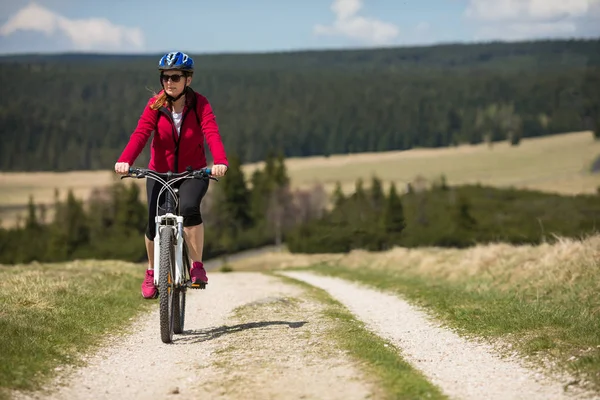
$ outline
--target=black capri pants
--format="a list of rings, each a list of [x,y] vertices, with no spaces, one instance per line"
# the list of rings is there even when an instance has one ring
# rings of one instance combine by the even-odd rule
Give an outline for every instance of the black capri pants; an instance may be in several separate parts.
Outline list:
[[[196,178],[192,179],[183,179],[170,186],[179,189],[179,212],[184,218],[183,223],[184,227],[200,225],[203,222],[200,209],[200,204],[208,189],[209,183],[209,179],[205,178]],[[165,214],[165,203],[167,191],[165,189],[158,200],[158,195],[163,185],[153,179],[146,179],[147,198],[148,210],[148,224],[146,232],[146,237],[153,242],[156,228],[155,218],[157,210],[157,204],[160,204],[159,215]]]

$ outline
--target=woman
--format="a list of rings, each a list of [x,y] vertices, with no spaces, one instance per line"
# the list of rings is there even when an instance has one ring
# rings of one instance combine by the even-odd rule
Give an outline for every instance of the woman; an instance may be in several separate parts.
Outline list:
[[[142,151],[153,131],[155,132],[151,145],[151,157],[148,168],[160,172],[182,172],[190,165],[193,169],[201,169],[207,165],[204,149],[205,138],[215,161],[211,173],[218,177],[225,175],[228,165],[226,155],[212,109],[206,98],[190,88],[194,67],[193,59],[183,52],[171,52],[164,55],[159,61],[160,79],[163,90],[149,100],[140,117],[137,125],[115,166],[115,172],[124,176]],[[208,282],[202,259],[204,236],[204,229],[200,212],[200,203],[208,188],[208,179],[184,179],[179,186],[179,204],[180,212],[184,217],[184,234],[192,262],[190,273],[192,282]],[[156,298],[158,293],[153,280],[153,253],[156,208],[161,185],[152,179],[146,179],[149,214],[145,240],[148,259],[148,267],[141,289],[144,298]],[[161,205],[164,200],[161,195]]]

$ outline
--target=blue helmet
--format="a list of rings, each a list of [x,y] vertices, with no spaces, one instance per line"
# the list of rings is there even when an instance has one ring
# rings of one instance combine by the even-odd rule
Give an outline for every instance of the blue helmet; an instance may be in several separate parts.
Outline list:
[[[173,70],[194,71],[194,63],[193,59],[186,54],[182,52],[170,52],[161,57],[158,67],[159,70]]]

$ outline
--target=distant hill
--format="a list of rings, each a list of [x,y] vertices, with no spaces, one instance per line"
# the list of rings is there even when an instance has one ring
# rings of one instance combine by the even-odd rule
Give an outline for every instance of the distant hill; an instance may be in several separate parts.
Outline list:
[[[245,163],[262,159],[270,148],[282,150],[287,157],[447,146],[460,143],[509,140],[517,144],[520,138],[595,128],[600,118],[600,43],[599,39],[475,44],[452,44],[423,47],[246,54],[193,55],[198,66],[192,87],[207,96],[213,106],[228,151],[238,153]],[[0,113],[0,170],[71,170],[111,168],[126,143],[149,96],[160,88],[156,66],[159,55],[122,55],[73,54],[0,56],[0,70],[5,101]],[[147,159],[147,150],[137,162],[142,165]]]

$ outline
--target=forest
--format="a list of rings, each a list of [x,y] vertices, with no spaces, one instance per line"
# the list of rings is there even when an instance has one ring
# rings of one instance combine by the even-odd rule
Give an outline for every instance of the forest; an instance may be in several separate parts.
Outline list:
[[[560,40],[507,43],[457,44],[424,47],[259,54],[192,55],[198,64],[192,87],[208,98],[216,114],[231,167],[221,182],[212,182],[202,207],[206,228],[205,259],[266,245],[285,243],[292,252],[344,252],[354,249],[381,250],[398,245],[407,247],[430,246],[464,247],[486,242],[537,243],[553,240],[556,236],[579,237],[596,232],[600,222],[598,195],[563,196],[532,191],[474,185],[450,186],[442,179],[429,187],[389,188],[374,175],[370,182],[357,181],[354,193],[346,195],[338,188],[331,199],[322,186],[292,190],[285,163],[289,157],[447,146],[508,141],[517,147],[523,138],[590,129],[600,140],[600,40]],[[160,89],[156,64],[160,55],[128,56],[81,54],[0,56],[1,82],[6,101],[0,111],[0,170],[9,171],[110,170],[123,149],[150,95]],[[145,260],[143,240],[148,209],[138,186],[118,178],[110,187],[98,187],[88,201],[57,192],[52,212],[31,197],[27,216],[14,227],[0,227],[0,264],[50,262],[81,258]],[[241,165],[264,160],[263,168],[245,177]],[[146,165],[149,146],[134,164]]]
[[[212,182],[202,209],[205,231],[204,258],[209,259],[267,245],[284,243],[293,253],[342,253],[357,249],[380,251],[396,246],[411,247],[433,246],[462,248],[483,243],[502,242],[516,244],[536,244],[555,241],[557,237],[579,238],[596,233],[600,222],[600,194],[565,196],[528,190],[470,185],[450,186],[443,177],[427,185],[411,184],[405,193],[391,183],[387,192],[383,190],[384,182],[374,175],[368,183],[358,179],[352,194],[345,196],[339,185],[330,198],[321,185],[305,189],[292,189],[283,157],[269,152],[264,168],[256,170],[248,180],[244,177],[238,157],[234,156],[227,176],[218,182]],[[146,203],[141,201],[138,185],[117,180],[112,186],[97,189],[88,205],[69,192],[64,201],[56,200],[53,220],[46,220],[47,209],[31,199],[28,216],[14,228],[0,228],[0,264],[15,264],[33,262],[55,262],[76,259],[118,259],[139,262],[146,259],[144,241],[147,213]]]
[[[315,51],[263,54],[230,54],[194,55],[197,67],[192,87],[207,97],[215,112],[226,148],[244,163],[264,160],[269,150],[280,151],[284,157],[296,157],[445,146],[507,140],[516,145],[523,138],[590,129],[600,135],[600,40],[557,40],[508,43],[456,44],[421,47],[333,51]],[[4,171],[57,171],[111,169],[126,143],[149,97],[160,90],[156,64],[160,55],[126,56],[82,54],[0,56],[1,83],[6,100],[0,111],[0,169]],[[148,146],[135,164],[144,165],[149,155]]]

